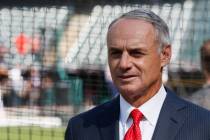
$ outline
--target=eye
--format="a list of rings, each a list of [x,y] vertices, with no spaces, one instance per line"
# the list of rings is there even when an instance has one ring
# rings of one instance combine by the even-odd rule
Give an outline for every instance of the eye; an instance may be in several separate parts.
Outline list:
[[[130,55],[134,57],[141,57],[145,54],[141,51],[137,50],[132,50],[131,52],[130,50]]]
[[[109,55],[114,58],[117,58],[121,56],[122,52],[120,50],[116,50],[114,49],[109,51]]]

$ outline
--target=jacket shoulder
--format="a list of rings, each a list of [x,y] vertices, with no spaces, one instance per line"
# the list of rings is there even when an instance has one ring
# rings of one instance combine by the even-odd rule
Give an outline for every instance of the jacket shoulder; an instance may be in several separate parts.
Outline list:
[[[209,124],[210,122],[210,111],[200,106],[193,103],[188,100],[186,100],[177,96],[174,92],[169,89],[165,90],[167,91],[168,97],[167,101],[167,105],[169,105],[174,108],[179,112],[183,112],[183,114],[189,118],[193,118],[197,120],[202,119],[209,120]]]
[[[111,123],[115,122],[118,118],[119,114],[119,101],[118,97],[114,99],[113,99],[90,110],[82,113],[75,116],[70,119],[65,133],[65,140],[80,139],[80,137],[90,137],[91,139],[94,138],[99,138],[98,128],[102,128],[105,127]]]
[[[75,116],[70,119],[70,121],[71,123],[76,122],[77,122],[77,123],[82,121],[83,122],[95,123],[100,120],[103,119],[109,119],[111,114],[113,115],[116,114],[114,115],[119,115],[119,97],[117,97],[109,101],[95,107],[89,110]]]

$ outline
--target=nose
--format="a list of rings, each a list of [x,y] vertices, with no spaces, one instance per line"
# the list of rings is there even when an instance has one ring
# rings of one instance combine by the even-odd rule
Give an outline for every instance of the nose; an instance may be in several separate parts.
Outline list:
[[[127,70],[131,68],[131,64],[130,60],[129,55],[127,52],[123,52],[120,60],[119,67],[121,70]]]

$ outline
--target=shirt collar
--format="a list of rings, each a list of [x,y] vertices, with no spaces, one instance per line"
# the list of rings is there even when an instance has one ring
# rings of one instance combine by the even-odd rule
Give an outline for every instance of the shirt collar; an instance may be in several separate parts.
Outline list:
[[[154,126],[156,125],[160,111],[162,107],[164,101],[166,97],[166,91],[163,85],[162,85],[157,93],[153,97],[143,104],[138,108],[143,114],[145,119],[149,121],[149,123],[150,123]],[[120,94],[120,118],[123,123],[126,123],[128,119],[130,112],[136,107],[131,106]]]

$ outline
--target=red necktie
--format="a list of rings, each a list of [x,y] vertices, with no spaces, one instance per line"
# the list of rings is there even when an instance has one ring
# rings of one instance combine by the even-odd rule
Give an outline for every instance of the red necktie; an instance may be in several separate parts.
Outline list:
[[[130,114],[133,120],[133,123],[126,133],[124,139],[125,140],[142,140],[141,132],[140,129],[139,125],[141,118],[142,120],[143,115],[138,109],[134,109],[131,113],[132,114]]]

